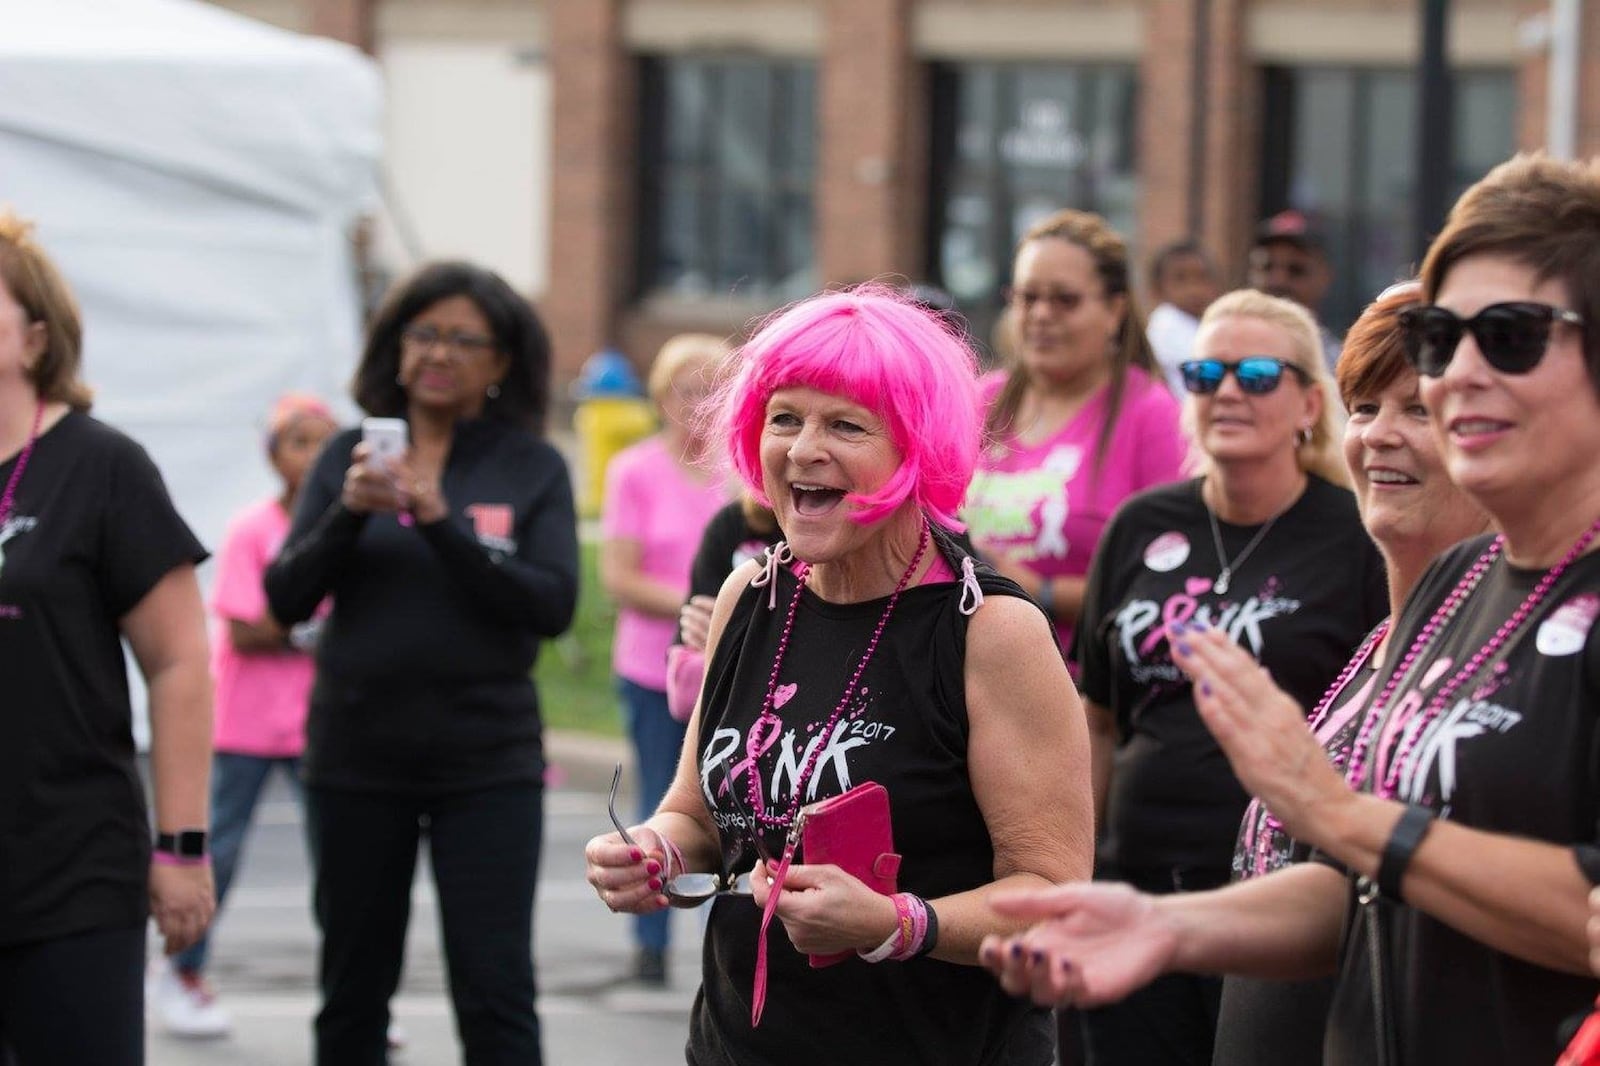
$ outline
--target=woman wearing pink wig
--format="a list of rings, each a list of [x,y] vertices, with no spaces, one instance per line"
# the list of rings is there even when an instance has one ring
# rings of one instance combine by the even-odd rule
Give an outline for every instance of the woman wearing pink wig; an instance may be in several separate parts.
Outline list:
[[[818,296],[776,315],[745,347],[722,407],[735,467],[749,488],[772,506],[788,541],[731,574],[712,613],[706,678],[675,781],[654,816],[626,833],[597,836],[587,845],[588,879],[611,910],[648,914],[681,899],[682,872],[712,872],[721,886],[708,921],[703,985],[694,1009],[687,1055],[692,1064],[842,1062],[1049,1063],[1053,1054],[1049,1015],[1004,996],[976,965],[978,944],[998,923],[986,901],[993,891],[1087,877],[1093,848],[1083,713],[1045,619],[1019,588],[960,551],[947,536],[978,453],[980,419],[972,351],[943,324],[899,295],[868,289]],[[868,782],[887,789],[900,891],[883,894],[834,865],[798,862],[788,841],[800,809]],[[845,955],[838,965],[807,965],[808,956]]]

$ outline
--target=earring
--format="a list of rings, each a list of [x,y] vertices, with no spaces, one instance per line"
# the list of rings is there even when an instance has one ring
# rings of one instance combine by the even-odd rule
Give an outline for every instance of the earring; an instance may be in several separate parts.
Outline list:
[[[486,395],[488,399],[493,400],[499,398],[501,391],[499,383],[491,383],[486,390]]]
[[[1312,427],[1308,426],[1302,426],[1298,434],[1299,442],[1301,446],[1306,446],[1311,443],[1313,435]]]

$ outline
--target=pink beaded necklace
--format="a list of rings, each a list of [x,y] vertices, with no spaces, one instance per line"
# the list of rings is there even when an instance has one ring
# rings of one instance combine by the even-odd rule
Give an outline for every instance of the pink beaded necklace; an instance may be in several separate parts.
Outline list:
[[[14,508],[14,499],[18,484],[33,452],[38,438],[45,406],[44,400],[40,400],[37,405],[29,437],[18,457],[14,468],[0,496],[0,531],[11,518]]]
[[[1390,628],[1390,619],[1385,619],[1377,625],[1326,691],[1307,720],[1307,729],[1315,734],[1330,713],[1336,700],[1371,656]],[[1254,849],[1254,872],[1258,875],[1266,872],[1274,835],[1283,830],[1283,823],[1257,798],[1253,798],[1243,823],[1249,825],[1255,822],[1258,814],[1262,816],[1263,827],[1257,832]],[[1342,766],[1348,755],[1348,750],[1342,750],[1333,756],[1332,763],[1337,768]]]
[[[1396,794],[1400,773],[1433,720],[1443,711],[1449,700],[1507,645],[1568,567],[1581,556],[1600,531],[1600,519],[1595,521],[1555,566],[1547,570],[1524,600],[1490,637],[1419,711],[1408,715],[1401,731],[1402,740],[1386,767],[1373,772],[1374,794],[1387,800]],[[1496,536],[1431,616],[1388,679],[1381,693],[1368,709],[1352,750],[1346,778],[1351,787],[1359,790],[1368,779],[1367,757],[1384,709],[1398,686],[1437,636],[1476,589],[1504,547],[1504,536]],[[1495,672],[1505,672],[1504,661],[1496,663]],[[1420,716],[1414,728],[1409,721],[1413,716]]]
[[[796,780],[794,795],[786,814],[780,817],[767,813],[760,792],[756,760],[765,749],[764,736],[776,737],[783,724],[774,708],[780,671],[789,644],[796,613],[810,569],[809,563],[799,562],[796,571],[796,588],[789,605],[770,676],[761,713],[747,735],[746,754],[750,768],[747,784],[747,799],[755,821],[770,827],[792,826],[804,795],[804,787],[815,768],[828,736],[848,706],[859,681],[871,659],[897,602],[922,560],[930,542],[929,527],[924,519],[917,550],[897,585],[877,623],[866,649],[838,702],[823,727],[820,742],[813,744]],[[777,559],[782,553],[776,549],[769,549]]]

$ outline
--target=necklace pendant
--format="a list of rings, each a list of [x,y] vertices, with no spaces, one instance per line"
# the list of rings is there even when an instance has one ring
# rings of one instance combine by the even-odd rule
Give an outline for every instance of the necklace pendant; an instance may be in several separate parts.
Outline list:
[[[1228,591],[1231,581],[1231,570],[1225,567],[1220,573],[1213,584],[1213,591],[1220,595],[1225,595]]]

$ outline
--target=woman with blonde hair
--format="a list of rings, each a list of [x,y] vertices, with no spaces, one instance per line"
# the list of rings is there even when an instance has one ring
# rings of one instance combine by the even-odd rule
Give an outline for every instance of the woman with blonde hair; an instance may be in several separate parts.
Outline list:
[[[1197,714],[1191,690],[1174,661],[1166,626],[1203,621],[1225,633],[1308,705],[1317,698],[1387,607],[1384,565],[1361,524],[1334,437],[1333,394],[1309,314],[1288,301],[1247,289],[1222,296],[1203,315],[1193,358],[1180,367],[1189,397],[1183,419],[1194,437],[1199,477],[1136,495],[1111,520],[1094,559],[1074,648],[1090,725],[1099,844],[1096,876],[1158,895],[1217,887],[1228,882],[1236,835],[1248,798]],[[1210,1063],[1220,992],[1219,978],[1170,973],[1119,1003],[1084,1015],[1084,1038],[1092,1063]]]
[[[671,782],[685,735],[685,724],[671,715],[668,703],[668,651],[676,635],[678,614],[689,590],[690,569],[706,525],[729,498],[728,487],[707,462],[713,449],[706,419],[697,416],[697,409],[714,386],[731,349],[724,339],[709,334],[689,333],[673,337],[662,346],[648,374],[648,390],[663,419],[661,431],[615,455],[608,468],[602,514],[601,581],[619,607],[612,660],[634,749],[639,782],[637,793],[640,819],[652,814]],[[638,916],[634,924],[637,952],[633,976],[647,985],[665,983],[670,915],[660,912]]]
[[[962,512],[976,547],[1001,573],[1022,585],[1053,620],[1063,649],[1068,648],[1082,604],[1085,580],[1094,549],[1111,514],[1128,495],[1179,478],[1186,448],[1178,423],[1179,405],[1160,378],[1130,281],[1129,259],[1123,238],[1096,214],[1063,209],[1027,230],[1015,253],[1007,310],[1014,350],[1006,368],[982,381],[989,445],[983,452]]]

